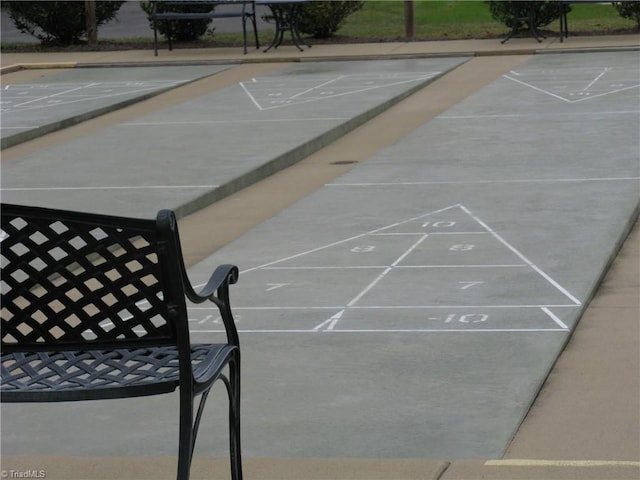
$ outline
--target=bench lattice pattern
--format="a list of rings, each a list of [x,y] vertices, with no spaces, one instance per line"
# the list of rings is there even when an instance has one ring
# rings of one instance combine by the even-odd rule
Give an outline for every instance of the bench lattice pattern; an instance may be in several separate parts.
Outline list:
[[[133,230],[107,226],[99,226],[55,219],[31,219],[27,222],[21,217],[7,219],[3,216],[2,229],[3,234],[2,249],[3,272],[2,279],[2,344],[21,343],[36,346],[44,342],[55,342],[60,345],[91,341],[114,341],[145,337],[155,341],[173,337],[167,322],[167,309],[163,299],[161,275],[156,248],[154,222],[150,222],[150,228]]]

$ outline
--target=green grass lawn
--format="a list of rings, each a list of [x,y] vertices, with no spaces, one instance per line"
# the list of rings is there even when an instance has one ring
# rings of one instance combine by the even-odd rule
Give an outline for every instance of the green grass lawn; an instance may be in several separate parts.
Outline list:
[[[493,38],[503,35],[509,31],[508,27],[492,18],[487,4],[483,1],[417,1],[413,1],[414,20],[414,39],[423,39]],[[366,1],[362,10],[351,15],[337,34],[349,38],[366,38],[383,40],[405,38],[404,1]],[[619,16],[617,10],[608,2],[607,4],[573,4],[568,17],[571,34],[605,34],[635,28],[635,23]],[[559,32],[559,21],[555,21],[542,30]]]

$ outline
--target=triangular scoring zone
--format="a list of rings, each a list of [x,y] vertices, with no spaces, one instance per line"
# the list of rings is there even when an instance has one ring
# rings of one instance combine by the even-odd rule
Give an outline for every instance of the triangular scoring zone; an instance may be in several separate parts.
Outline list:
[[[580,301],[463,205],[457,204],[344,239],[246,270],[240,273],[254,289],[249,296],[258,302],[245,310],[248,319],[255,311],[259,312],[264,327],[246,331],[364,332],[555,331],[566,332],[569,328],[553,310],[581,306]],[[287,328],[302,318],[315,319],[312,328],[300,329]],[[278,316],[280,328],[274,328],[266,318],[274,311],[280,312]],[[507,301],[503,304],[490,303],[497,298]],[[312,299],[313,305],[304,303],[303,298]],[[522,281],[530,285],[513,287]],[[483,291],[490,297],[485,301]],[[473,252],[483,250],[479,256]],[[258,276],[249,277],[252,272]]]
[[[626,69],[609,67],[590,67],[588,68],[568,68],[560,70],[543,70],[539,72],[513,71],[502,76],[511,81],[570,104],[586,101],[640,87],[637,81],[637,71],[631,68],[627,73]],[[555,74],[558,78],[550,77]]]
[[[121,81],[78,83],[23,84],[17,84],[7,85],[3,90],[3,97],[0,110],[5,114],[54,107],[71,104],[92,102],[100,99],[142,94],[160,89],[172,87],[186,83],[186,80],[147,80],[145,81]]]
[[[338,75],[334,76],[312,75],[308,77],[286,78],[255,78],[250,81],[238,83],[259,110],[266,110],[319,101],[368,91],[392,86],[422,82],[438,75],[442,72],[422,72],[420,73],[394,73]]]

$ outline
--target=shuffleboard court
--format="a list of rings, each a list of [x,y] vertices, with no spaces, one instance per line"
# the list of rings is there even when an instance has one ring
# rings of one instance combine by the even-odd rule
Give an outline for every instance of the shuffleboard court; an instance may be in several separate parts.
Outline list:
[[[192,269],[196,279],[221,260],[239,263],[243,269],[234,296],[239,326],[254,370],[244,386],[249,398],[272,398],[246,414],[247,448],[257,455],[276,455],[283,450],[301,455],[457,458],[500,458],[590,299],[602,273],[638,212],[640,197],[638,154],[640,112],[631,71],[639,71],[635,52],[599,54],[538,55],[439,116]],[[585,101],[569,102],[547,92],[553,85],[579,85],[580,90],[596,88],[598,72],[605,72],[614,88]],[[195,337],[205,339],[217,334],[216,320],[193,308],[192,325]],[[277,446],[265,446],[260,439],[280,438]],[[294,391],[280,392],[282,381]]]
[[[163,66],[165,67],[88,68],[68,70],[45,76],[34,82],[3,85],[0,97],[0,111],[2,118],[0,133],[3,149],[47,133],[66,127],[147,98],[229,68],[228,66],[202,66],[180,67]]]

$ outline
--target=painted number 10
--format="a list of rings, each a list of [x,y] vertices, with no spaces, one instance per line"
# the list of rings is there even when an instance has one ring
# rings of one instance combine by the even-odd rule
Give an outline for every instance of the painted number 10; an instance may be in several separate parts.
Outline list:
[[[457,223],[454,221],[438,221],[434,222],[425,222],[421,227],[426,228],[430,226],[434,228],[448,228],[452,227]]]

